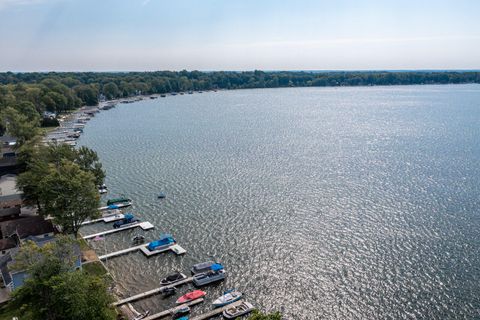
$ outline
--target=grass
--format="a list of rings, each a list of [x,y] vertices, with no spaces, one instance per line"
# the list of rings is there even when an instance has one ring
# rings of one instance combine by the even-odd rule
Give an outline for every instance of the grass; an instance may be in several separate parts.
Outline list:
[[[99,261],[95,261],[93,262],[87,263],[82,265],[82,269],[86,272],[91,275],[96,276],[102,277],[106,275],[107,273],[106,269],[103,266]]]

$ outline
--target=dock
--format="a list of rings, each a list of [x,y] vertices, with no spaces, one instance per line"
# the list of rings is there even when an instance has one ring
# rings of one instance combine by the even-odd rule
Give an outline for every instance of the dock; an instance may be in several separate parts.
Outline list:
[[[115,213],[117,214],[111,214],[102,216],[101,218],[92,220],[88,220],[82,223],[82,225],[94,224],[95,223],[101,222],[108,223],[120,220],[124,218],[124,214],[120,213]]]
[[[168,316],[171,316],[172,311],[181,306],[187,306],[191,307],[192,306],[200,303],[204,301],[203,297],[195,300],[189,302],[161,312],[160,313],[154,314],[143,319],[146,320],[152,320],[157,319]]]
[[[118,256],[129,253],[134,251],[141,250],[144,255],[148,257],[161,253],[168,251],[172,251],[178,255],[180,255],[186,253],[186,252],[187,251],[177,244],[172,245],[168,247],[157,250],[151,251],[147,249],[148,243],[147,244],[143,244],[125,249],[114,252],[100,256],[99,257],[100,260],[103,260]]]
[[[225,310],[231,307],[240,305],[243,301],[241,300],[239,300],[237,301],[222,307],[216,308],[208,312],[198,316],[192,318],[191,316],[190,319],[192,320],[203,320],[208,319],[215,316],[220,315]]]
[[[190,277],[175,283],[171,285],[161,287],[145,292],[123,299],[113,303],[112,306],[117,306],[132,302],[138,300],[154,295],[160,293],[160,291],[167,287],[175,287],[184,284],[189,283],[193,281],[193,277]]]
[[[126,226],[124,227],[115,228],[97,233],[89,235],[83,237],[83,239],[90,239],[94,238],[98,236],[102,236],[122,231],[135,228],[140,227],[144,230],[149,230],[154,228],[154,226],[149,222],[138,222]]]

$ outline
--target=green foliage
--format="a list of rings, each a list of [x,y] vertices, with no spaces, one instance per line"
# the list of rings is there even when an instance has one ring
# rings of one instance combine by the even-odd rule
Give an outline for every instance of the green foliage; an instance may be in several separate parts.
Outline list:
[[[107,283],[101,278],[94,276],[82,271],[74,271],[74,264],[75,257],[72,253],[74,241],[66,237],[62,237],[55,242],[39,247],[32,242],[28,243],[22,247],[16,259],[17,261],[15,267],[27,271],[29,275],[22,287],[14,291],[11,305],[17,308],[17,316],[29,315],[33,319],[61,320],[66,319],[115,319],[115,311],[108,306],[113,301],[107,290]]]
[[[102,183],[105,175],[96,153],[86,147],[76,149],[71,146],[62,144],[52,144],[47,146],[38,145],[25,150],[27,161],[26,170],[17,178],[17,187],[24,192],[24,201],[28,204],[37,205],[39,213],[45,216],[51,215],[57,224],[62,225],[63,232],[77,234],[82,222],[90,218],[94,218],[98,216],[99,197],[96,185]]]
[[[62,160],[60,164],[49,164],[46,174],[40,182],[39,186],[39,198],[43,205],[43,214],[52,216],[56,224],[62,226],[62,230],[67,233],[73,233],[76,237],[81,224],[86,220],[98,217],[99,195],[95,183],[95,178],[92,173],[82,170],[79,165],[68,160]]]
[[[247,320],[281,320],[281,314],[278,312],[273,313],[269,314],[265,314],[261,312],[258,310],[254,310]]]
[[[3,126],[6,128],[6,132],[12,136],[17,137],[17,142],[16,147],[19,148],[28,141],[34,138],[39,133],[37,120],[32,121],[30,118],[36,119],[36,117],[29,115],[29,111],[24,111],[27,113],[22,113],[12,107],[7,107],[1,114]],[[27,110],[28,106],[24,109]]]

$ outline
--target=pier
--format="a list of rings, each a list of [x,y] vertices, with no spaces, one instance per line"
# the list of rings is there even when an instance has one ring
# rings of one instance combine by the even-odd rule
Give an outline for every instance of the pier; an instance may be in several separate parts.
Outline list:
[[[154,228],[154,226],[149,222],[138,222],[126,226],[112,229],[89,235],[83,237],[83,239],[90,239],[94,238],[98,236],[102,236],[118,232],[125,230],[132,229],[137,227],[141,227],[144,230],[149,230]]]
[[[120,213],[115,213],[117,214],[111,214],[102,216],[101,218],[92,220],[88,220],[82,223],[82,225],[86,225],[95,223],[99,222],[103,222],[107,223],[116,221],[120,220],[124,218],[124,214]]]
[[[142,253],[148,257],[164,252],[168,251],[172,251],[178,255],[180,255],[186,253],[186,252],[187,251],[177,244],[172,245],[158,250],[151,251],[147,249],[148,243],[147,244],[143,244],[125,249],[114,252],[100,256],[99,257],[100,260],[103,260],[118,256],[139,250],[143,252]]]
[[[175,287],[184,284],[192,282],[193,278],[192,276],[181,281],[174,283],[174,284],[161,287],[145,292],[120,300],[111,304],[114,306],[117,306],[132,302],[138,300],[154,295],[160,293],[160,291],[167,287]]]
[[[200,303],[204,301],[203,297],[198,299],[194,300],[181,305],[179,305],[175,307],[150,316],[148,316],[143,320],[152,320],[157,319],[168,316],[171,316],[171,313],[177,308],[181,306],[189,306],[189,307]]]

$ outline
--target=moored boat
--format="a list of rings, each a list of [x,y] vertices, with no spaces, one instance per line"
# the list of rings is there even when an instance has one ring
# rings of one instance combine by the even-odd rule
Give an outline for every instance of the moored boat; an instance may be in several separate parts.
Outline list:
[[[176,288],[174,287],[166,287],[162,288],[159,292],[162,294],[163,297],[167,297],[172,295],[176,293]]]
[[[196,264],[192,266],[191,271],[191,272],[193,275],[205,272],[210,270],[211,266],[216,263],[213,261],[207,261],[205,262]]]
[[[237,301],[242,298],[242,293],[233,289],[228,291],[227,291],[221,296],[215,300],[212,304],[215,307],[219,307],[224,306],[233,302]]]
[[[224,280],[226,277],[226,273],[222,265],[220,264],[213,264],[210,269],[209,271],[203,273],[197,274],[193,276],[193,284],[196,286],[201,286],[220,281]]]
[[[201,290],[194,290],[178,298],[176,301],[177,304],[181,304],[195,300],[205,296],[206,294],[207,293]]]
[[[254,309],[253,305],[248,302],[244,302],[239,305],[235,306],[232,306],[223,311],[223,316],[227,319],[233,319],[238,317],[249,313]]]
[[[124,197],[121,197],[117,198],[109,199],[107,202],[107,206],[112,205],[118,205],[124,203],[131,203],[132,201],[131,199]]]
[[[182,305],[175,308],[171,311],[171,313],[174,318],[174,319],[178,319],[178,317],[186,314],[190,312],[190,307],[185,305]]]
[[[148,250],[153,251],[165,249],[171,246],[176,243],[176,242],[172,235],[168,234],[165,234],[161,236],[159,240],[153,241],[148,244],[147,247]]]
[[[160,285],[164,286],[173,284],[177,282],[181,281],[187,278],[187,276],[182,273],[178,272],[176,272],[169,275],[160,281]]]
[[[138,222],[141,220],[135,218],[133,215],[133,214],[128,213],[126,214],[125,214],[123,219],[114,223],[113,226],[113,228],[123,228]]]

